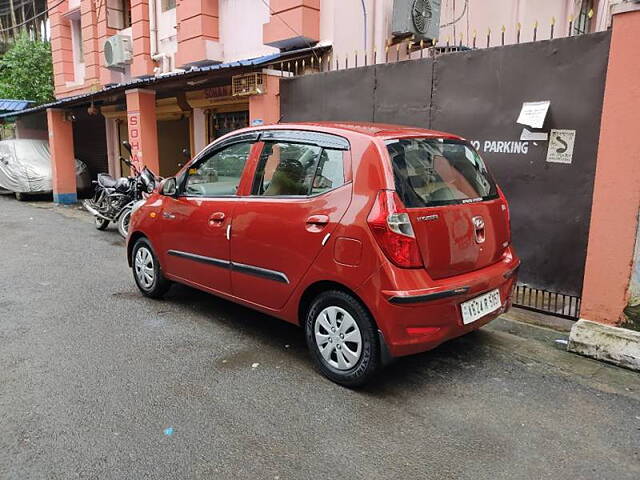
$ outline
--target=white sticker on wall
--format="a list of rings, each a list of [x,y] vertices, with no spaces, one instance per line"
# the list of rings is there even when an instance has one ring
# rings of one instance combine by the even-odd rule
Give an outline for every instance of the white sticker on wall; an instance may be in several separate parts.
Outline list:
[[[546,161],[549,162],[556,163],[571,164],[573,155],[576,132],[575,130],[552,129],[549,136],[549,143]]]

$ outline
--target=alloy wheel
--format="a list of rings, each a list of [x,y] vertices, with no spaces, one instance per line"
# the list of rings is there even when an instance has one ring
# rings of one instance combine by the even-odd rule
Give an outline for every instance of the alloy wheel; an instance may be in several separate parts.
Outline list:
[[[137,250],[134,263],[135,273],[139,283],[144,289],[150,289],[153,285],[155,276],[153,255],[147,247],[142,246]]]
[[[330,366],[339,370],[348,370],[356,366],[362,354],[362,346],[363,342],[361,332],[355,319],[345,309],[335,306],[331,306],[322,310],[314,320],[314,333],[317,347],[324,361]]]

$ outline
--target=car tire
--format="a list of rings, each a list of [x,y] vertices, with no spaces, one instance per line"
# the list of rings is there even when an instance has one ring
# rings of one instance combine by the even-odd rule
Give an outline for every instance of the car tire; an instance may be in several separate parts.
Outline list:
[[[136,241],[132,250],[131,259],[132,270],[135,282],[142,294],[150,298],[160,298],[167,292],[172,283],[164,277],[158,259],[149,242],[146,238],[141,238]]]
[[[379,344],[376,326],[369,312],[358,300],[348,293],[336,289],[319,294],[312,302],[305,319],[305,337],[314,363],[320,372],[335,383],[351,388],[362,386],[372,379],[381,366]]]
[[[122,212],[118,219],[117,228],[118,226],[118,231],[123,238],[126,238],[128,233],[129,223],[131,216],[132,212],[131,208],[127,208],[124,212]]]
[[[95,221],[94,219],[96,229],[103,231],[107,228],[110,222],[107,220],[103,218],[97,217],[95,217]]]

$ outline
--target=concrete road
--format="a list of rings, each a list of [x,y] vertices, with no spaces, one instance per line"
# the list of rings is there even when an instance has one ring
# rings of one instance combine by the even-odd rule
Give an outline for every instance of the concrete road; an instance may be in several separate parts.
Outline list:
[[[123,244],[115,231],[97,232],[86,215],[71,208],[53,208],[47,203],[26,204],[0,196],[0,479],[342,479],[640,479],[640,382],[636,374],[568,354],[553,340],[563,335],[542,329],[527,337],[532,328],[503,322],[427,353],[398,361],[365,391],[351,391],[332,384],[313,371],[300,329],[188,288],[175,286],[164,301],[147,300],[138,294],[124,256]]]

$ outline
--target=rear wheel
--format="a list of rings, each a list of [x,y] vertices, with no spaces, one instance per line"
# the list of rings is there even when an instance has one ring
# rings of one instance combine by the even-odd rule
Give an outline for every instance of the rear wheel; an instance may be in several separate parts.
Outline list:
[[[135,281],[141,292],[146,296],[152,298],[160,298],[166,293],[170,286],[170,282],[164,276],[161,271],[159,262],[148,241],[144,238],[140,238],[135,244],[132,251],[132,268]]]
[[[349,387],[357,387],[365,384],[371,379],[380,367],[380,352],[375,325],[369,313],[357,299],[345,292],[333,290],[322,293],[316,297],[307,313],[305,325],[306,340],[313,359],[320,372],[334,382]]]
[[[123,212],[122,212],[118,220],[118,231],[123,238],[127,237],[132,210],[128,208]]]
[[[96,229],[101,230],[105,230],[108,226],[110,222],[107,220],[103,218],[99,217],[95,217],[95,225]]]

